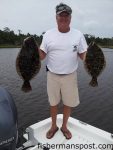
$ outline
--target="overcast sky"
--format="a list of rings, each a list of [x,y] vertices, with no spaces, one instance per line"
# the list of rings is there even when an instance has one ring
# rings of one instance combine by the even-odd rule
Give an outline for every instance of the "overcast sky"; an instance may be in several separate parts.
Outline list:
[[[89,34],[101,37],[113,37],[113,0],[0,0],[0,28],[2,31],[4,27],[8,27],[16,33],[18,33],[18,29],[22,31],[22,33],[26,34],[27,33],[40,35],[45,31],[51,28],[52,28],[56,27],[55,12],[55,6],[61,2],[68,4],[72,9],[73,10],[72,17],[71,26],[79,30],[85,34]]]

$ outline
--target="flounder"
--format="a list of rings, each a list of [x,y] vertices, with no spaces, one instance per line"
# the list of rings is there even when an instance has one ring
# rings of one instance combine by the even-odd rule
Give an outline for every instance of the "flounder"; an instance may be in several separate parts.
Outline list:
[[[104,55],[101,49],[95,42],[91,42],[87,50],[86,57],[84,64],[86,69],[89,74],[90,76],[91,74],[92,79],[89,84],[90,85],[94,87],[99,85],[98,84],[97,78],[102,72],[106,65],[106,63]]]
[[[24,82],[21,89],[25,92],[30,92],[28,91],[32,90],[30,83],[30,81],[39,71],[41,67],[41,63],[39,54],[38,47],[34,38],[35,37],[27,37],[24,41],[21,49],[19,53],[18,54],[16,61],[16,68],[17,72],[21,78],[22,78]]]

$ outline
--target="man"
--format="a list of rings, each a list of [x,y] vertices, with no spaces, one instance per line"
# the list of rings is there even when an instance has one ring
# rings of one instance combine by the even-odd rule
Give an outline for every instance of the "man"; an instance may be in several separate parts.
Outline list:
[[[85,58],[87,47],[87,45],[84,37],[82,33],[81,32],[70,27],[71,18],[72,10],[68,5],[61,3],[60,4],[56,6],[56,20],[58,28],[55,28],[50,30],[45,33],[43,39],[42,43],[40,47],[40,58],[43,59],[47,56],[47,70],[48,68],[47,77],[47,89],[50,106],[50,112],[52,120],[52,124],[50,129],[45,136],[49,139],[53,137],[58,130],[58,128],[56,122],[58,109],[57,107],[60,101],[61,98],[63,102],[63,121],[62,125],[61,130],[66,139],[70,139],[72,137],[72,133],[70,131],[67,127],[67,125],[68,119],[71,113],[71,107],[75,107],[79,104],[79,100],[77,82],[77,75],[76,71],[78,66],[78,55],[83,61]]]

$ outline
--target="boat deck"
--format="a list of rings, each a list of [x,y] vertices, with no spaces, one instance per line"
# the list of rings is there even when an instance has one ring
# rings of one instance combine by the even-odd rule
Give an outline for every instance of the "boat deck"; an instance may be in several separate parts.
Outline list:
[[[63,117],[60,113],[57,117],[57,124],[59,128],[58,132],[55,135],[52,139],[47,139],[46,137],[46,133],[49,129],[51,125],[51,120],[50,118],[46,119],[27,128],[27,132],[29,133],[29,138],[27,136],[26,139],[28,139],[35,145],[38,144],[38,145],[33,148],[29,149],[32,150],[42,150],[44,146],[50,148],[50,150],[67,150],[65,149],[72,150],[76,150],[74,149],[83,150],[91,150],[95,149],[100,150],[111,150],[111,146],[113,145],[113,139],[110,133],[107,132],[97,128],[85,123],[71,117],[69,119],[68,123],[68,127],[72,134],[72,138],[69,140],[68,140],[65,138],[60,130],[60,129],[62,122],[62,117]],[[39,144],[37,143],[40,143],[40,146]]]

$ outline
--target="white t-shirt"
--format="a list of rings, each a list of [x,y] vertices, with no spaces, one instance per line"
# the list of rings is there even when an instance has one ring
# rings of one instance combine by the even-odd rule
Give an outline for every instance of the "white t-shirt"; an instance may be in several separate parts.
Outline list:
[[[47,66],[50,71],[57,74],[69,74],[73,72],[77,69],[78,65],[78,57],[77,53],[82,53],[86,51],[87,49],[87,44],[83,34],[79,31],[72,28],[71,28],[69,32],[64,33],[60,32],[58,32],[60,31],[56,28],[49,30],[44,34],[41,46],[40,45],[40,49],[44,51],[47,55]]]

